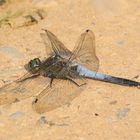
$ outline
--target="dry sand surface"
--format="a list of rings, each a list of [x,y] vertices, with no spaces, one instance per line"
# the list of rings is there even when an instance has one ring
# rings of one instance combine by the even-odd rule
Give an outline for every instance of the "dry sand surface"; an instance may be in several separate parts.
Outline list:
[[[46,11],[46,15],[43,20],[37,19],[38,23],[24,27],[21,16],[9,17],[8,20],[3,23],[0,29],[0,56],[1,60],[0,71],[0,86],[1,86],[10,81],[12,81],[24,74],[23,65],[28,62],[31,58],[45,56],[45,47],[40,37],[41,29],[45,28],[53,32],[69,49],[73,48],[77,39],[81,33],[88,29],[92,30],[95,34],[96,38],[96,47],[97,55],[100,61],[100,66],[99,71],[108,74],[136,80],[140,82],[140,0],[91,0],[10,0],[9,2],[0,6],[0,14],[1,16],[8,11],[13,13],[19,10],[29,13],[37,9],[42,9]],[[90,81],[89,79],[87,88],[78,96],[70,104],[49,112],[42,114],[38,114],[33,110],[31,105],[33,97],[27,99],[10,105],[5,105],[0,107],[0,140],[140,140],[140,89],[110,84],[98,81]],[[19,28],[18,25],[23,25]]]

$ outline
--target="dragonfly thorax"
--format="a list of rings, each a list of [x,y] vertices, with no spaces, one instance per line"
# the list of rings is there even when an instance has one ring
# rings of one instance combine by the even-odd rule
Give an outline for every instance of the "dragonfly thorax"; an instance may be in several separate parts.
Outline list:
[[[63,68],[66,67],[67,61],[67,60],[59,56],[55,55],[56,56],[52,56],[48,58],[43,62],[42,63],[40,67],[40,75],[44,76],[47,77],[45,76],[52,78],[57,78],[57,75],[59,78],[58,74],[59,76],[58,72],[59,74]]]

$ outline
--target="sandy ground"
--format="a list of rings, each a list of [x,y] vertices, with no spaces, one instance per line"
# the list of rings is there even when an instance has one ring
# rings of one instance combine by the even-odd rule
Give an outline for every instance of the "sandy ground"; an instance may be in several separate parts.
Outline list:
[[[40,37],[41,29],[45,28],[53,32],[69,49],[73,48],[77,39],[81,33],[87,29],[91,29],[95,33],[96,39],[96,45],[97,55],[100,61],[100,67],[99,71],[111,75],[123,77],[140,81],[139,74],[140,76],[140,0],[119,0],[115,1],[111,0],[67,0],[43,0],[23,1],[11,0],[10,3],[0,6],[0,14],[1,14],[9,10],[14,11],[18,9],[29,11],[42,8],[46,10],[47,14],[44,20],[39,20],[38,24],[16,28],[20,20],[14,19],[14,23],[11,27],[4,25],[0,28],[0,55],[1,59],[0,72],[0,85],[2,86],[7,82],[12,81],[20,77],[24,73],[23,66],[26,63],[32,58],[41,56],[45,56],[45,47]],[[139,89],[110,84],[98,81],[90,81],[87,87],[79,96],[73,100],[69,106],[63,106],[55,110],[42,114],[37,114],[32,108],[31,103],[33,98],[28,99],[11,105],[5,105],[0,107],[0,140],[29,140],[33,139],[38,140],[114,140],[140,140],[140,91]]]

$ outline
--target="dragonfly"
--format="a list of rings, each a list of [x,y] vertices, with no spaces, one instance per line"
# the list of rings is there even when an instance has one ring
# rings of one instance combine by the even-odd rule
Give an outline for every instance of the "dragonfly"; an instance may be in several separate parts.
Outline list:
[[[96,55],[95,44],[95,35],[91,30],[87,30],[81,34],[79,38],[73,51],[71,51],[65,47],[63,43],[51,32],[45,29],[44,28],[44,32],[40,34],[42,39],[45,44],[48,57],[42,60],[39,58],[35,58],[31,60],[24,66],[27,72],[24,76],[15,81],[0,88],[0,105],[14,103],[33,96],[34,98],[32,104],[33,108],[36,112],[41,113],[51,111],[57,108],[70,103],[73,99],[80,95],[80,94],[87,84],[87,79],[98,80],[111,83],[127,86],[140,87],[140,82],[135,81],[123,78],[113,76],[101,73],[98,72],[99,66],[99,60]]]

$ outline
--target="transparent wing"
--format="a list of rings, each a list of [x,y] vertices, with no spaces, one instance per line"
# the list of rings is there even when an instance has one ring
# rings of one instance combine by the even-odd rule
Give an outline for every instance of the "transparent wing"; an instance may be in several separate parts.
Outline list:
[[[52,84],[52,87],[49,86],[40,93],[33,102],[33,106],[34,110],[35,110],[39,113],[41,113],[51,111],[57,108],[62,106],[63,105],[68,104],[75,98],[80,95],[80,94],[85,87],[87,85],[84,85],[78,86],[71,82],[72,81],[66,80],[61,80],[55,79]],[[81,82],[81,81],[77,79],[78,80],[74,82]]]
[[[0,105],[7,104],[19,101],[30,97],[35,95],[41,91],[44,86],[46,86],[48,82],[48,78],[46,78],[39,76],[36,78],[35,76],[33,77],[32,78],[30,74],[26,74],[26,75],[18,80],[15,81],[0,88]]]
[[[73,54],[70,59],[72,62],[75,59],[77,59],[78,62],[88,68],[95,71],[98,71],[99,65],[99,61],[96,55],[95,48],[95,37],[93,32],[89,30],[86,31],[82,34],[81,35],[79,40],[78,41],[78,45],[76,45],[75,50],[74,48]]]
[[[53,54],[61,56],[65,55],[63,56],[71,56],[72,52],[71,54],[71,51],[66,48],[63,43],[59,41],[59,40],[54,34],[47,30],[45,30],[45,33],[42,33],[40,34],[43,40],[46,45],[46,49],[47,53],[48,54],[52,55]]]

